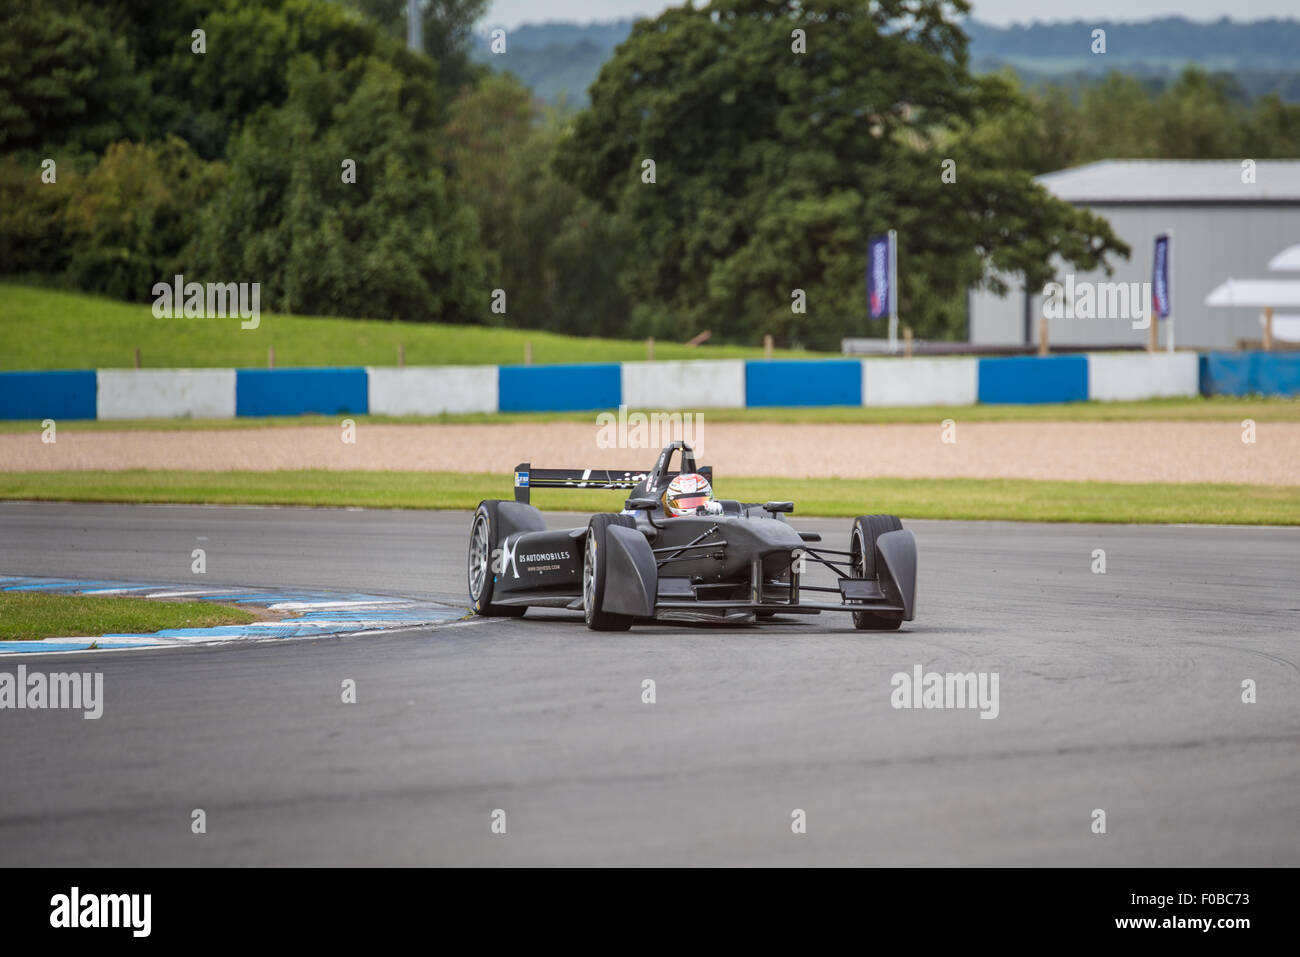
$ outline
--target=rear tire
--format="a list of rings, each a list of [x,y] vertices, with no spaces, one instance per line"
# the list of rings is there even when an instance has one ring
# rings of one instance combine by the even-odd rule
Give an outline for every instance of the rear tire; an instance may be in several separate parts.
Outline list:
[[[591,518],[584,548],[583,591],[584,616],[588,628],[595,631],[625,631],[631,628],[633,617],[603,611],[608,562],[607,530],[612,524],[636,529],[633,517],[615,514],[597,514]]]
[[[857,517],[854,521],[851,535],[850,562],[855,577],[874,580],[878,577],[875,542],[880,535],[903,528],[901,521],[894,515],[870,515]],[[852,615],[855,628],[859,630],[899,630],[903,620],[901,616],[880,614],[868,611],[854,611]]]
[[[470,606],[477,615],[488,617],[522,617],[526,611],[525,607],[493,604],[491,600],[496,576],[494,568],[495,558],[499,544],[496,530],[499,526],[496,500],[485,500],[480,503],[476,511],[471,529],[468,553],[468,579]]]

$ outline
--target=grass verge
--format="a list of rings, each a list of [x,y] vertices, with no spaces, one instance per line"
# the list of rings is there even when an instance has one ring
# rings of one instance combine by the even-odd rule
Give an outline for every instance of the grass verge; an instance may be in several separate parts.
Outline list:
[[[842,517],[883,511],[913,518],[1116,523],[1204,523],[1300,525],[1300,487],[1206,484],[1142,484],[992,479],[854,479],[722,478],[718,493],[746,501],[794,500],[798,515]],[[0,499],[146,503],[231,504],[471,510],[482,498],[512,498],[511,477],[497,474],[304,470],[260,472],[133,471],[0,472]],[[532,502],[545,510],[618,511],[624,494],[617,491],[546,491],[535,492]]]
[[[1118,402],[1087,402],[1033,405],[1000,405],[897,407],[804,407],[684,410],[701,413],[706,423],[759,422],[802,424],[835,423],[851,424],[938,423],[949,417],[959,422],[1046,421],[1240,421],[1249,417],[1258,422],[1300,421],[1300,398],[1197,398]],[[363,424],[542,424],[550,422],[584,422],[595,426],[597,411],[586,412],[453,414],[399,417],[376,415],[315,415],[225,419],[97,420],[67,420],[58,422],[59,431],[86,431],[242,429],[299,426],[337,426],[345,416]],[[38,420],[0,421],[0,433],[40,432],[43,428]]]
[[[6,346],[0,353],[0,370],[130,368],[139,347],[143,368],[266,368],[269,347],[275,347],[277,367],[396,365],[400,343],[408,365],[523,364],[526,341],[531,343],[534,364],[634,361],[647,358],[644,341],[577,337],[539,331],[480,326],[299,316],[262,312],[258,329],[240,329],[240,319],[160,319],[153,316],[151,305],[120,302],[106,298],[8,282],[0,284],[0,334]],[[684,345],[660,342],[655,345],[656,359],[762,358],[762,347]],[[778,357],[810,357],[821,354],[777,349]]]
[[[205,602],[178,602],[125,597],[64,595],[28,592],[0,592],[0,640],[35,639],[55,637],[150,633],[165,629],[200,627],[250,623],[258,617],[241,609]]]

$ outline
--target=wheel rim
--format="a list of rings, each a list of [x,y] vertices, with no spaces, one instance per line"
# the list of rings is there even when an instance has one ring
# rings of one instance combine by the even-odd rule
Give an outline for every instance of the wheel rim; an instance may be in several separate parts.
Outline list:
[[[481,596],[487,579],[489,556],[487,522],[485,517],[481,513],[476,519],[472,532],[469,552],[468,573],[471,596],[477,601]]]
[[[593,531],[589,531],[584,556],[583,583],[583,594],[584,616],[589,622],[594,612],[594,606],[596,545]]]

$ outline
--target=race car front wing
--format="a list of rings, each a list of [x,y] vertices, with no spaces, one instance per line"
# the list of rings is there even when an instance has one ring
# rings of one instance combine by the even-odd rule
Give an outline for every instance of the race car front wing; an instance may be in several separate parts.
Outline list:
[[[751,560],[748,595],[743,600],[733,596],[714,599],[700,596],[711,588],[734,589],[734,585],[698,585],[686,578],[659,575],[659,569],[673,560],[682,546],[662,550],[673,553],[660,558],[635,529],[612,528],[610,586],[607,592],[616,604],[607,607],[618,613],[650,618],[659,610],[707,610],[764,611],[788,614],[813,614],[825,611],[863,611],[900,613],[905,620],[913,619],[916,576],[916,547],[911,531],[903,529],[882,534],[876,539],[880,571],[878,580],[853,577],[848,566],[849,552],[804,546],[803,557],[827,566],[837,574],[835,587],[802,584],[798,556],[792,556],[788,582],[765,580],[762,555]],[[839,595],[839,602],[805,600],[804,594],[810,592]],[[726,543],[713,542],[708,546],[715,548]]]

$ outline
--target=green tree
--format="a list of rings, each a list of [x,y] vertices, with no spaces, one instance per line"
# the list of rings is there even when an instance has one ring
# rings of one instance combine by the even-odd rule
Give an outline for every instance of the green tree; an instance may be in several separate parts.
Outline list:
[[[1274,94],[1266,94],[1258,99],[1253,105],[1247,120],[1247,142],[1241,155],[1271,159],[1293,158],[1300,155],[1300,104],[1286,103]]]
[[[360,56],[383,58],[405,74],[431,81],[439,68],[430,58],[408,53],[403,44],[338,4],[315,0],[51,0],[36,5],[0,0],[0,149],[34,148],[47,143],[65,149],[101,151],[111,142],[122,139],[151,142],[175,133],[190,142],[201,157],[223,157],[229,137],[260,107],[282,105],[288,93],[288,65],[296,54],[308,53],[327,65],[341,66]],[[196,30],[203,30],[203,52],[196,50]]]
[[[1234,102],[1234,91],[1226,78],[1210,76],[1198,68],[1187,68],[1175,83],[1161,93],[1154,105],[1158,155],[1170,158],[1232,158],[1240,155],[1246,130],[1240,105]]]
[[[495,318],[512,326],[599,335],[626,335],[636,333],[628,324],[629,305],[619,283],[627,242],[621,218],[605,215],[570,183],[558,177],[550,164],[566,118],[556,109],[539,110],[530,91],[510,74],[489,74],[475,86],[464,88],[450,107],[439,148],[451,167],[455,192],[475,209],[488,259],[490,286],[507,290],[509,313]]]
[[[939,148],[946,151],[953,140],[961,142],[966,149],[977,152],[986,162],[997,161],[1039,173],[1058,168],[1058,156],[1074,153],[1074,106],[1065,97],[1064,102],[1051,102],[1025,95],[1014,72],[1005,70],[982,78],[984,96],[980,107],[970,120],[956,123],[951,137],[939,141]],[[1059,88],[1052,88],[1049,92],[1060,92]]]
[[[1031,285],[1050,279],[1055,255],[1089,269],[1126,250],[1103,221],[1050,197],[1020,164],[1007,167],[952,137],[999,93],[974,79],[968,71],[965,35],[947,15],[968,10],[966,3],[841,0],[718,0],[706,9],[676,8],[638,24],[591,88],[591,107],[580,114],[559,150],[558,171],[610,212],[618,211],[636,232],[624,276],[636,325],[681,338],[707,328],[727,339],[752,341],[768,331],[791,343],[834,348],[842,335],[863,331],[866,237],[894,226],[901,232],[901,309],[922,335],[952,334],[959,319],[955,301],[990,268],[1025,274]],[[792,311],[792,292],[800,288],[807,295],[807,314]],[[942,181],[944,159],[956,161],[956,182]],[[794,30],[804,30],[807,52],[796,52]],[[646,161],[655,163],[655,183],[646,183]]]
[[[513,151],[507,190],[510,218],[497,249],[500,266],[500,285],[510,290],[510,323],[514,325],[564,332],[613,337],[648,335],[654,330],[630,323],[630,302],[619,282],[629,255],[629,230],[621,216],[605,214],[573,185],[557,176],[551,164],[565,120],[551,109],[528,138]]]
[[[439,139],[439,153],[452,172],[457,193],[477,212],[484,246],[491,251],[502,251],[514,226],[511,220],[516,199],[511,192],[512,171],[522,148],[535,134],[540,117],[529,90],[510,74],[489,74],[473,87],[463,88],[448,109],[448,117]]]
[[[450,92],[455,92],[466,86],[474,84],[486,71],[471,61],[472,27],[488,7],[488,0],[420,0],[423,49],[438,65],[440,84]],[[390,37],[404,41],[407,36],[408,0],[344,0],[346,5],[356,10]]]
[[[71,189],[65,209],[66,233],[71,249],[68,277],[79,288],[104,293],[118,299],[142,301],[149,299],[152,285],[183,269],[182,252],[187,245],[200,210],[215,195],[225,171],[222,164],[203,161],[177,136],[156,144],[113,143],[96,166]]]
[[[1137,78],[1111,71],[1101,83],[1088,87],[1083,91],[1077,118],[1079,133],[1076,151],[1071,165],[1108,158],[1153,158],[1162,155],[1159,137],[1159,111],[1146,90]]]
[[[135,72],[134,58],[128,46],[111,29],[108,13],[93,6],[56,0],[36,6],[16,0],[0,0],[0,149],[10,150],[58,147],[67,154],[103,150],[111,141],[144,133],[142,107],[148,92],[147,80]]]
[[[54,183],[42,182],[40,156],[11,154],[0,159],[0,264],[6,274],[61,274],[67,267],[70,257],[70,245],[67,234],[66,211],[70,195],[78,192],[79,172],[71,161],[56,166],[56,179]]]
[[[434,127],[426,121],[434,103],[430,89],[377,58],[357,58],[341,68],[326,68],[309,56],[299,56],[289,68],[289,97],[282,107],[261,111],[231,144],[228,186],[206,209],[195,250],[195,262],[206,271],[230,280],[261,281],[264,306],[285,311],[430,321],[483,321],[489,314],[489,295],[474,212],[454,196],[434,151]],[[345,162],[355,162],[355,182],[345,182]]]

